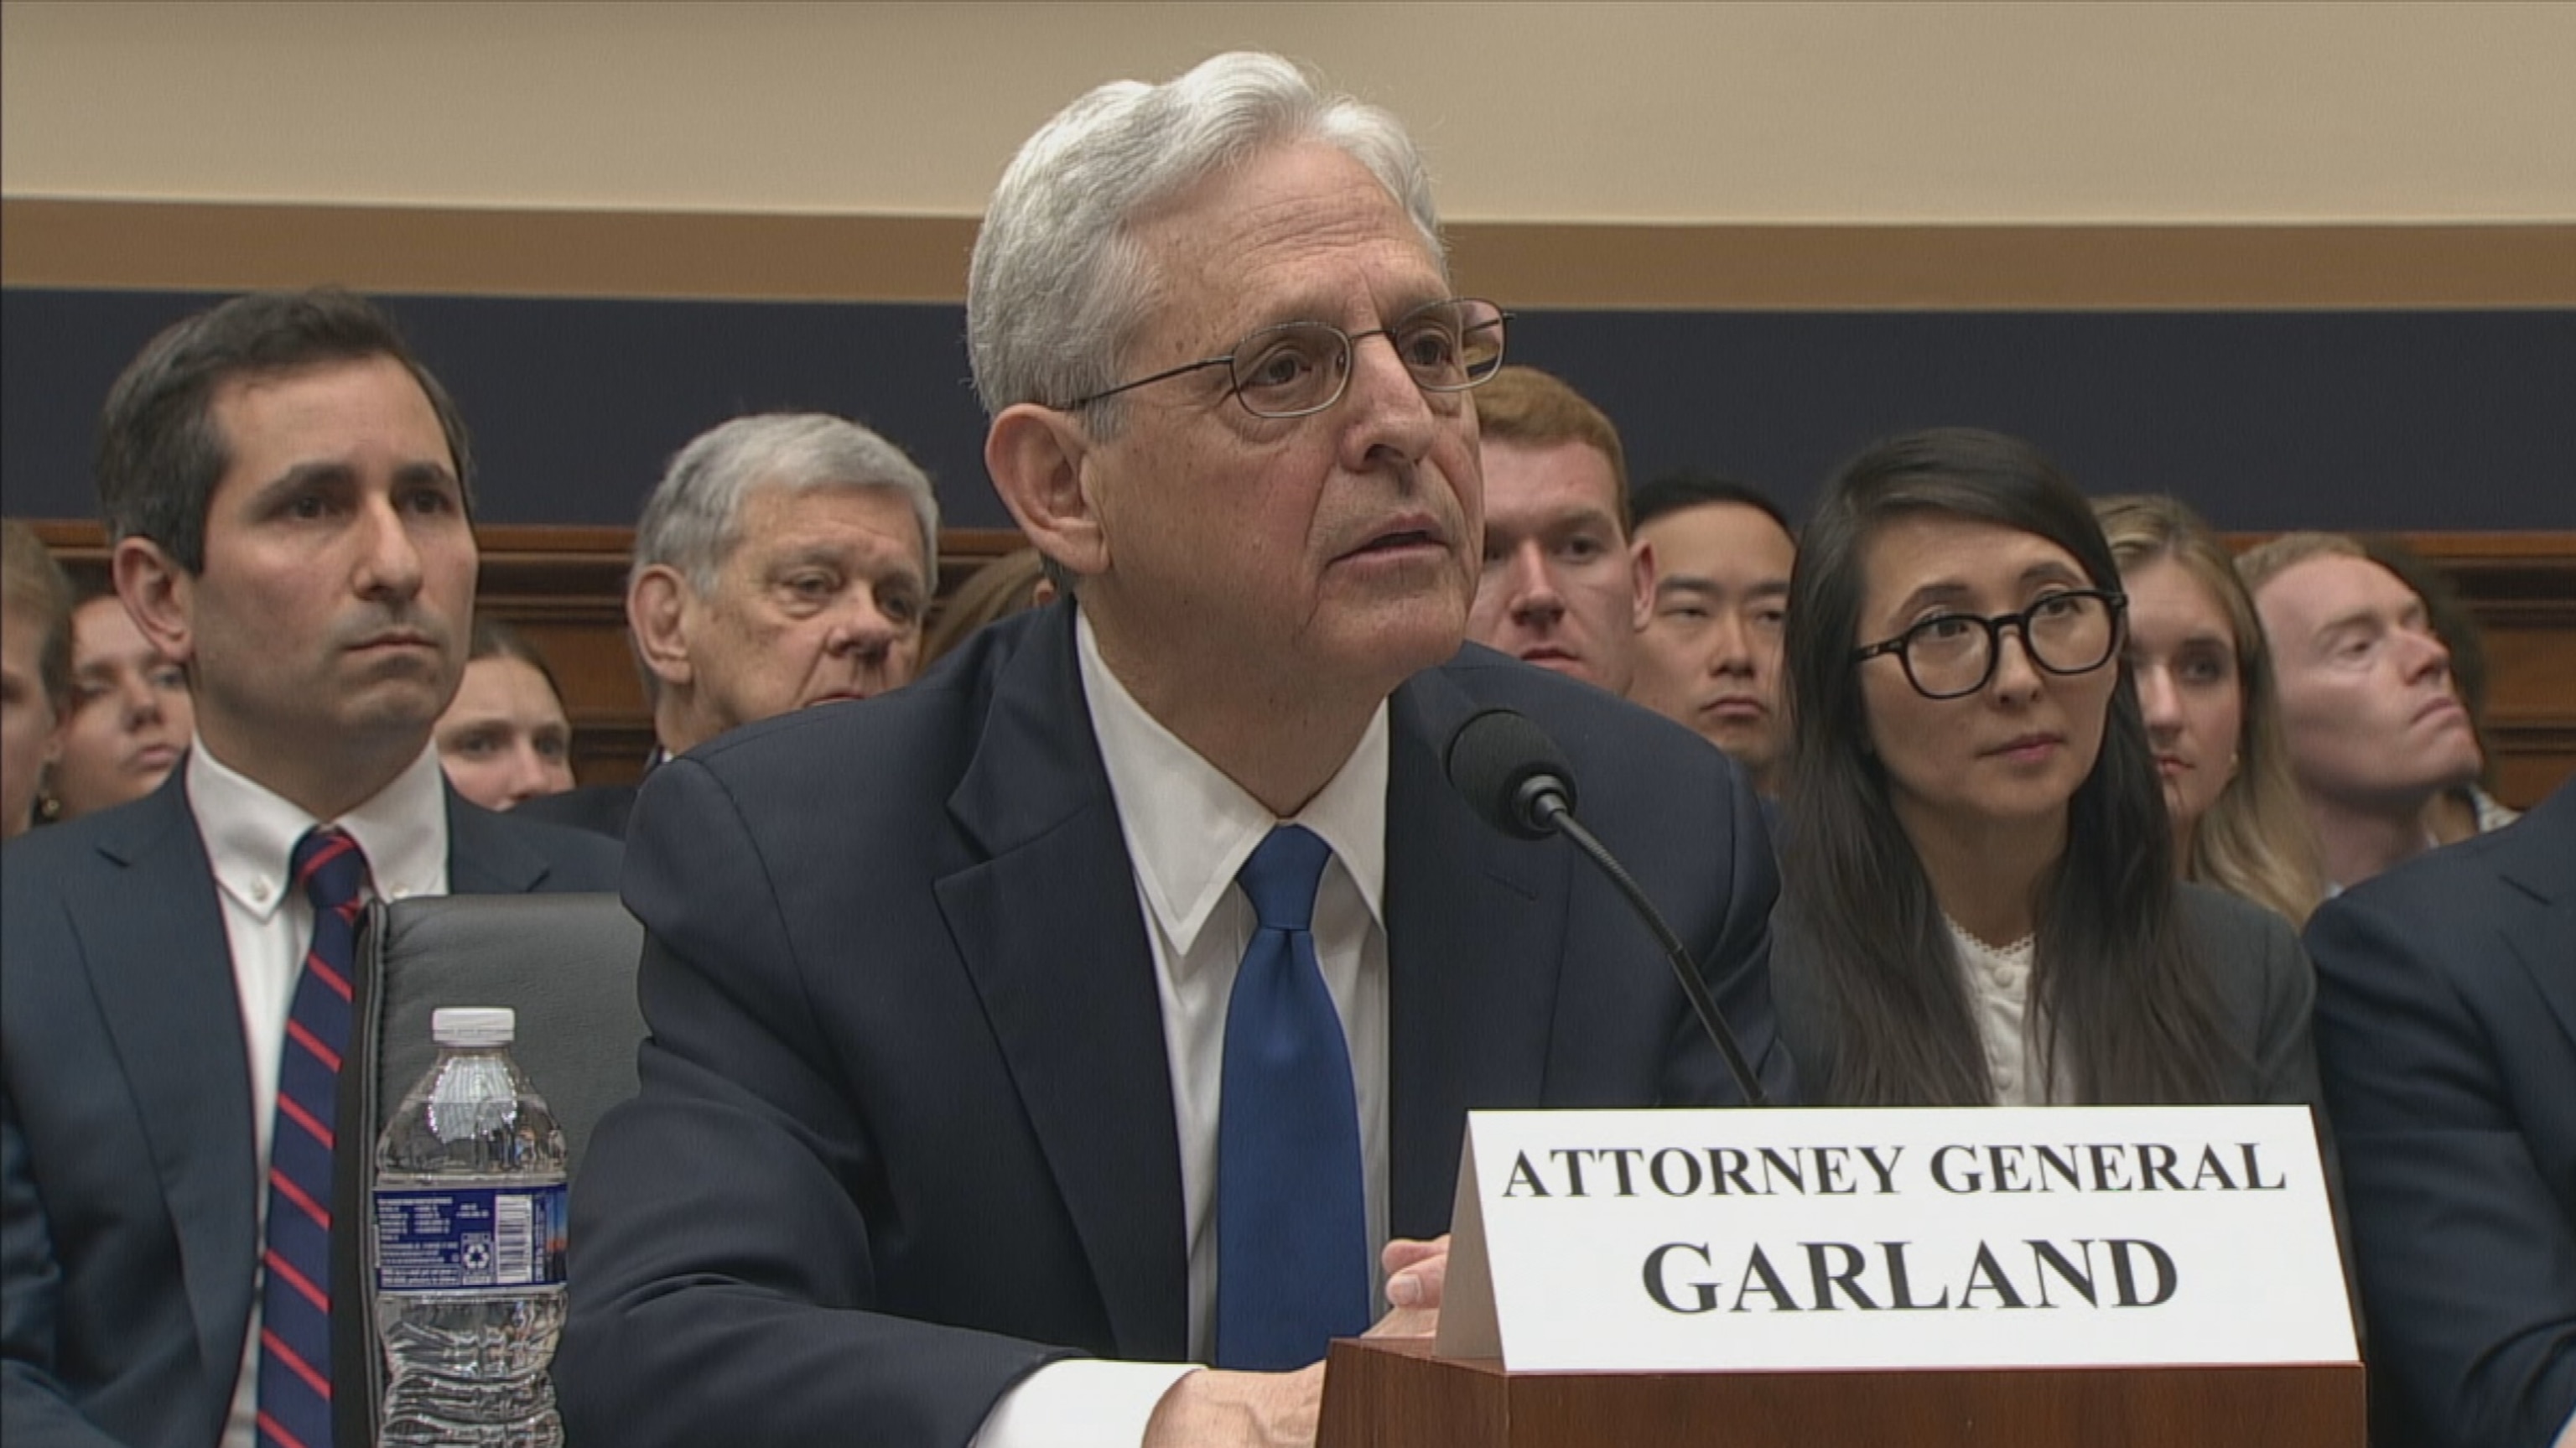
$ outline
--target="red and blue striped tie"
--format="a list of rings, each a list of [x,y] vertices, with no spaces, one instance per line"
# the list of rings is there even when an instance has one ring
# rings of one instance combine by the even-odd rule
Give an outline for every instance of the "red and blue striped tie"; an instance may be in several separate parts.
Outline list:
[[[270,1161],[257,1402],[258,1438],[264,1448],[330,1448],[332,1441],[330,1233],[337,1080],[352,1027],[352,981],[357,920],[363,909],[368,864],[356,841],[336,827],[319,827],[302,836],[291,855],[292,875],[314,905],[314,931],[293,995],[281,1063]]]

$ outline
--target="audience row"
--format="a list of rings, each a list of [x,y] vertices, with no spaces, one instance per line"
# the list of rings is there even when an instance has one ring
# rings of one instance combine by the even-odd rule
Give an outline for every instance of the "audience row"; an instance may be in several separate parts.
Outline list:
[[[490,622],[476,625],[475,474],[461,418],[436,378],[366,301],[335,291],[243,296],[173,326],[145,347],[106,398],[96,467],[115,595],[74,610],[58,569],[11,528],[0,681],[6,684],[0,1410],[12,1443],[333,1442],[330,1277],[334,1230],[306,1185],[343,1128],[332,1088],[350,1027],[346,967],[315,928],[373,895],[604,890],[620,884],[648,941],[641,1094],[609,1115],[574,1186],[570,1320],[557,1366],[570,1436],[588,1444],[823,1441],[865,1422],[887,1442],[1312,1441],[1325,1342],[1438,1320],[1455,1172],[1469,1107],[2278,1103],[2311,1108],[2350,1242],[2389,1443],[2562,1443],[2576,1407],[2576,1040],[2556,1033],[2576,792],[2510,829],[2467,793],[2485,839],[2409,863],[2462,826],[2455,798],[2483,765],[2433,604],[2360,544],[2290,534],[2235,559],[2189,510],[2163,497],[2090,500],[2030,443],[1936,428],[1873,445],[1836,474],[1802,530],[1757,490],[1715,477],[1631,488],[1615,427],[1561,381],[1504,363],[1508,314],[1450,294],[1430,191],[1410,139],[1272,56],[1229,55],[1162,86],[1106,87],[1028,142],[993,198],[971,265],[970,345],[997,491],[1032,542],[986,569],[927,632],[939,514],[927,480],[892,442],[845,420],[763,414],[724,423],[682,448],[637,523],[626,614],[658,744],[644,787],[569,788],[567,725],[545,665]],[[1562,852],[1489,827],[1447,779],[1444,754],[1480,713],[1522,714],[1564,748],[1584,815],[1673,921],[1745,1073],[1693,1021],[1690,997],[1612,891]]]

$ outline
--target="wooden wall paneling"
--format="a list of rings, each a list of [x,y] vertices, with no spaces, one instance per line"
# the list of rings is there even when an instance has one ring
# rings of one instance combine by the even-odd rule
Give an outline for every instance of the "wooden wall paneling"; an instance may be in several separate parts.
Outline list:
[[[2563,223],[2173,224],[1690,224],[1461,221],[1445,227],[1459,284],[1524,307],[1684,309],[2319,309],[2556,307],[2576,303],[2576,225]],[[0,285],[229,291],[307,285],[322,277],[373,293],[548,296],[960,301],[978,217],[240,203],[15,196],[0,199]]]

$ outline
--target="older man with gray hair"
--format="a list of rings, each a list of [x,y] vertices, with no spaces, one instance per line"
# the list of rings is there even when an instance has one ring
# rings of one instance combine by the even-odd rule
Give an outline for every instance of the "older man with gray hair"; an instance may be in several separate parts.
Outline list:
[[[658,762],[735,727],[825,702],[869,697],[909,683],[918,664],[925,610],[935,588],[938,505],[929,479],[899,447],[869,429],[835,416],[805,413],[740,416],[697,436],[676,455],[646,503],[637,531],[626,603],[630,634],[652,704]],[[525,802],[523,812],[623,837],[637,790],[619,785],[590,787]]]
[[[849,1442],[937,1448],[1312,1442],[1331,1337],[1432,1327],[1469,1108],[1721,1102],[1735,1092],[1662,956],[1613,890],[1564,851],[1491,830],[1443,778],[1445,745],[1481,710],[1520,710],[1566,744],[1592,828],[1638,867],[1777,1093],[1787,1085],[1766,993],[1772,865],[1753,799],[1714,750],[1596,689],[1462,645],[1480,568],[1482,490],[1472,389],[1501,366],[1506,318],[1491,302],[1453,296],[1424,170],[1400,124],[1269,55],[1226,54],[1165,85],[1112,83],[1072,103],[1020,150],[990,204],[971,267],[967,326],[996,489],[1071,595],[981,631],[922,682],[883,699],[744,728],[658,770],[637,810],[624,891],[643,926],[641,1094],[603,1120],[574,1193],[572,1310],[558,1369],[568,1431],[622,1447]]]

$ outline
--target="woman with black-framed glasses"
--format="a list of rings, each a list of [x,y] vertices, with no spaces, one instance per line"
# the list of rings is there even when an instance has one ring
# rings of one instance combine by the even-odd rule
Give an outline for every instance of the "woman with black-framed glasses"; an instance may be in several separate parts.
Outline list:
[[[1852,1104],[2313,1103],[2319,1094],[2309,1027],[2313,973],[2286,921],[2238,899],[2177,882],[2167,812],[2137,700],[2121,659],[2126,603],[2114,558],[2084,497],[2030,444],[1995,433],[1944,428],[1874,446],[1830,482],[1794,568],[1785,653],[1794,741],[1782,827],[1783,897],[1775,922],[1774,989],[1783,1031],[1815,1101]]]

